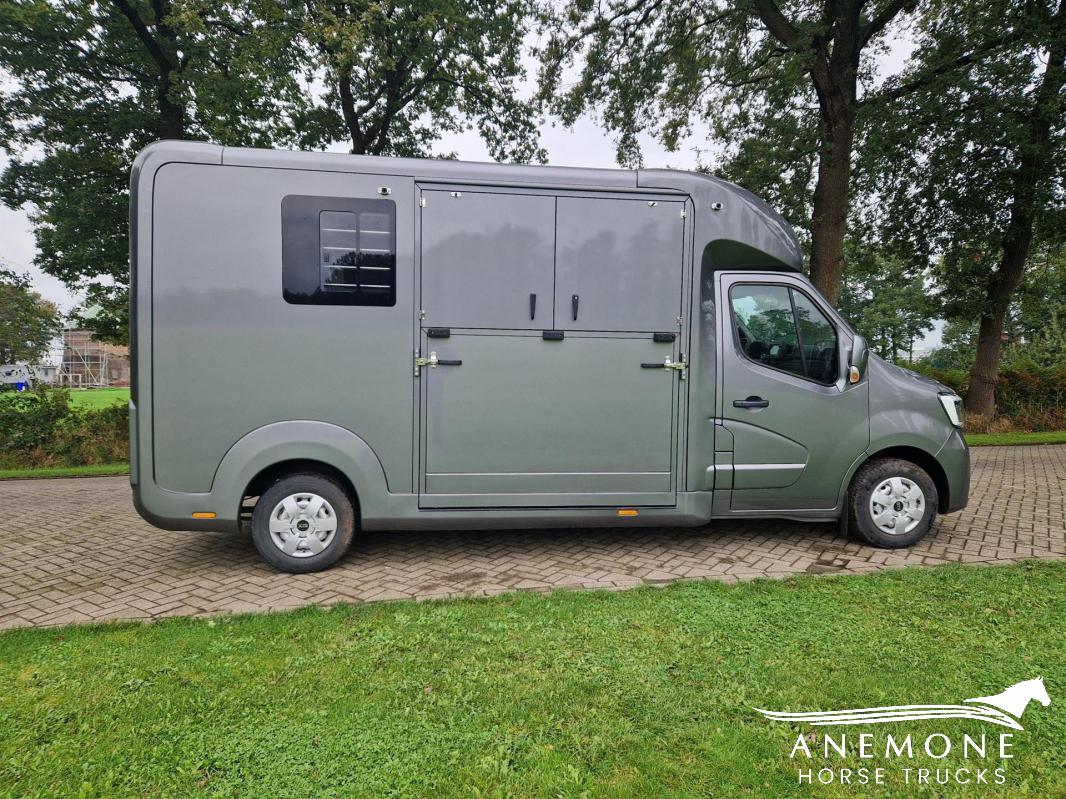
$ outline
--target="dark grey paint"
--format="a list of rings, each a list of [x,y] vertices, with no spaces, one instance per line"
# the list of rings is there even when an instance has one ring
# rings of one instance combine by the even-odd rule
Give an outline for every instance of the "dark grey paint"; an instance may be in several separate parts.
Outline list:
[[[968,452],[935,398],[938,389],[874,359],[859,387],[826,387],[824,396],[776,383],[778,407],[793,406],[793,413],[753,424],[722,409],[743,381],[770,391],[770,377],[740,368],[721,325],[717,278],[744,268],[745,280],[792,281],[814,294],[798,271],[801,253],[789,225],[750,193],[705,175],[661,171],[582,170],[245,150],[170,141],[147,148],[137,159],[131,181],[131,257],[135,383],[131,403],[131,481],[138,510],[155,524],[172,529],[233,529],[243,492],[258,472],[284,460],[321,461],[344,474],[358,493],[361,521],[367,530],[615,524],[619,505],[641,505],[640,517],[621,520],[626,524],[699,524],[713,517],[747,513],[827,520],[839,514],[848,480],[864,459],[888,448],[909,448],[935,458],[950,489],[949,510],[964,505],[968,482]],[[457,325],[498,324],[483,304],[447,300],[437,308],[455,308],[457,324],[449,339],[425,339],[424,328],[447,325],[431,316],[450,286],[417,281],[447,237],[443,231],[423,248],[421,194],[450,192],[536,195],[529,207],[623,201],[678,213],[650,266],[657,279],[633,272],[613,296],[614,307],[595,322],[606,330],[628,324],[642,334],[568,332],[562,342],[545,342],[520,316],[504,330],[460,330]],[[393,308],[295,306],[281,298],[280,201],[288,194],[378,199],[386,193],[397,206],[397,302]],[[733,467],[770,462],[750,428],[761,427],[772,444],[781,436],[807,449],[808,461],[793,483],[766,489],[741,487],[761,478]],[[629,362],[657,350],[690,362],[686,378]],[[414,355],[432,346],[465,362],[461,367],[414,370]],[[650,335],[666,318],[679,279],[677,341],[655,345]],[[465,227],[476,235],[507,224],[486,205]],[[596,284],[579,292],[554,286],[549,308],[566,308],[566,293],[597,292]],[[505,477],[509,469],[545,472],[530,483]],[[840,439],[839,453],[817,448],[817,434]],[[863,426],[856,407],[868,401],[868,437],[851,435]],[[537,373],[557,355],[563,380]],[[778,497],[746,510],[756,490]],[[545,271],[540,253],[527,262],[530,275]],[[845,323],[832,313],[845,347],[851,335]],[[681,268],[676,267],[677,224],[681,224]],[[213,511],[217,519],[192,520],[196,511]],[[654,299],[645,309],[636,296],[643,292]]]

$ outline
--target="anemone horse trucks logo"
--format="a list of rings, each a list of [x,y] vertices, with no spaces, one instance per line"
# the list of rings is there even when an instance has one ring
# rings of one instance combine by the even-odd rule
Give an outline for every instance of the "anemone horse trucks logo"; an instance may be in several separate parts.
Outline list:
[[[886,706],[846,710],[803,712],[781,712],[754,708],[769,720],[816,725],[845,725],[868,724],[927,719],[952,718],[972,718],[1018,730],[1024,730],[1019,721],[1029,702],[1035,699],[1046,707],[1051,703],[1041,676],[1014,684],[998,694],[971,698],[963,701],[971,704],[944,705],[918,705]]]

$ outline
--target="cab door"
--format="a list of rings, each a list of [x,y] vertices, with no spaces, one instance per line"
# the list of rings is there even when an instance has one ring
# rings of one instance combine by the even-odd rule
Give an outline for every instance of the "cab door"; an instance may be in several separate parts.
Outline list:
[[[733,436],[731,509],[738,511],[772,511],[834,508],[843,475],[869,444],[869,401],[867,380],[851,387],[845,380],[842,366],[852,334],[804,279],[783,275],[723,273],[719,276],[719,306],[721,310],[721,423]]]

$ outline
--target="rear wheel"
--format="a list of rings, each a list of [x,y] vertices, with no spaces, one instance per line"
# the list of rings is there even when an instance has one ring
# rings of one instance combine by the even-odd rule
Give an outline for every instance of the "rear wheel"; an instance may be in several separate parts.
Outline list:
[[[849,489],[850,528],[866,542],[880,547],[893,548],[909,547],[921,540],[929,530],[937,512],[938,498],[935,484],[926,472],[911,462],[892,458],[874,459],[863,465],[856,474]]]
[[[354,537],[355,517],[354,505],[347,491],[334,480],[317,473],[297,473],[277,480],[260,496],[252,514],[252,534],[255,545],[261,556],[275,567],[286,572],[301,573],[320,571],[331,567],[346,553]]]

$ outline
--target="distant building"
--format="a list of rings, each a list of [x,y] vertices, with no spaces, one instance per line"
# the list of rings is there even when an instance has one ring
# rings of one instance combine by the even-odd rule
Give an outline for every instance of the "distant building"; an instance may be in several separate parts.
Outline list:
[[[91,331],[78,329],[64,329],[62,337],[63,349],[61,367],[58,374],[58,383],[70,387],[111,386],[129,386],[130,380],[129,347],[102,342],[93,338]]]

